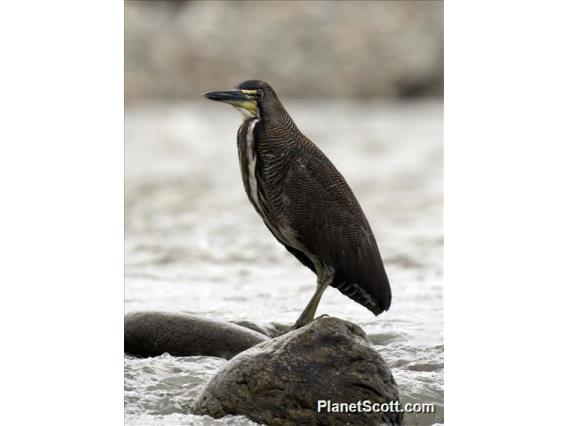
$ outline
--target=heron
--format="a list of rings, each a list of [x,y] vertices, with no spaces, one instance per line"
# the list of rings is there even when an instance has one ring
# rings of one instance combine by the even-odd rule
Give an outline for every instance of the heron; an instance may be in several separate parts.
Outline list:
[[[391,289],[377,243],[368,221],[356,197],[344,178],[322,151],[300,131],[269,84],[259,80],[248,80],[241,83],[233,90],[207,92],[202,95],[210,100],[228,103],[243,113],[243,121],[237,132],[237,144],[241,175],[246,193],[252,205],[276,240],[303,264],[316,274],[316,290],[292,328],[302,327],[313,320],[323,293],[329,285],[334,287],[344,295],[368,309],[376,316],[389,309],[391,302]]]

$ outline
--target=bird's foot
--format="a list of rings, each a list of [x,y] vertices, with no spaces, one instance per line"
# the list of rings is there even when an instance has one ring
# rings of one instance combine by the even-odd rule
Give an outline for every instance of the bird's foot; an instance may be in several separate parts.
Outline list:
[[[290,331],[299,329],[309,324],[313,320],[309,320],[307,321],[298,321],[288,330]]]
[[[296,322],[294,325],[280,333],[279,336],[286,334],[292,331],[297,330],[307,325],[316,320],[326,317],[330,316],[326,314],[323,314],[314,319],[313,316],[306,316],[302,315]],[[301,317],[303,316],[304,318]]]
[[[304,319],[299,319],[293,326],[286,330],[283,334],[299,329],[311,323],[312,322],[325,317],[329,317],[329,315],[325,314],[323,314],[314,319],[308,319],[302,320]]]
[[[295,324],[279,333],[279,336],[281,336],[286,334],[292,331],[299,329],[308,324],[312,321],[310,320],[306,321],[302,321],[298,320]]]

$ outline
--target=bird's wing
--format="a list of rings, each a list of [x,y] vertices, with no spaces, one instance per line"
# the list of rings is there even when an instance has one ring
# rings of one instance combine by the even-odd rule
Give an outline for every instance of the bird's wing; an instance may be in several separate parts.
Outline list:
[[[287,200],[288,217],[292,219],[292,225],[305,247],[325,263],[334,267],[336,274],[332,286],[337,288],[344,294],[367,308],[377,315],[390,307],[391,297],[390,286],[376,242],[368,222],[356,198],[343,177],[321,151],[313,144],[309,153],[298,156],[289,169],[287,183],[283,188],[284,195]]]

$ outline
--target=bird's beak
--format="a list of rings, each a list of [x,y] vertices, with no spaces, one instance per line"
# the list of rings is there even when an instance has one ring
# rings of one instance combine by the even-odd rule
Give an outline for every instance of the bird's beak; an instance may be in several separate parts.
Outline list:
[[[211,100],[223,102],[232,104],[236,104],[245,102],[250,101],[250,98],[239,90],[232,90],[228,91],[213,91],[204,93],[203,96]]]
[[[257,115],[257,106],[255,100],[251,97],[240,90],[231,90],[229,91],[217,91],[207,92],[203,94],[204,97],[211,100],[227,103],[239,108],[246,110],[255,116]]]

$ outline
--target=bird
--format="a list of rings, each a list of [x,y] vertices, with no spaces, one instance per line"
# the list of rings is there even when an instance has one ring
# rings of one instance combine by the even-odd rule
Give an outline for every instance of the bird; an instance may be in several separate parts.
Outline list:
[[[276,240],[305,266],[316,274],[316,290],[292,328],[299,328],[313,321],[322,295],[328,286],[334,287],[344,295],[368,309],[376,316],[391,308],[391,288],[374,234],[358,201],[345,179],[323,152],[300,131],[269,84],[260,80],[248,80],[239,84],[232,90],[207,92],[202,94],[207,99],[232,105],[243,114],[243,121],[237,132],[237,145],[240,169],[245,190],[252,205]]]

